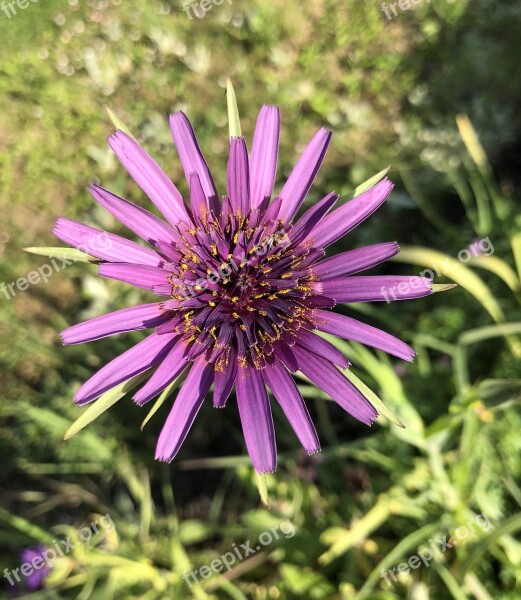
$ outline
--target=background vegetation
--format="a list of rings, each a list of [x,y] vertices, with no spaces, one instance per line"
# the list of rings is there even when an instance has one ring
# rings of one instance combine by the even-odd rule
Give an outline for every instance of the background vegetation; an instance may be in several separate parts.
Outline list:
[[[283,119],[279,181],[283,182],[303,145],[319,125],[335,129],[334,141],[308,203],[333,189],[343,195],[388,164],[398,186],[390,201],[348,239],[346,247],[396,239],[404,250],[397,262],[382,270],[412,274],[457,254],[475,240],[488,236],[496,252],[469,262],[437,283],[456,281],[459,288],[421,300],[391,305],[360,305],[345,310],[410,341],[419,353],[414,365],[405,364],[353,344],[339,344],[354,364],[353,371],[395,411],[408,428],[382,423],[368,430],[302,383],[323,444],[323,453],[307,458],[280,413],[275,413],[280,467],[269,481],[271,510],[261,505],[233,403],[217,415],[207,403],[176,461],[169,467],[153,461],[154,444],[168,408],[165,404],[141,432],[139,427],[147,413],[125,398],[69,442],[62,435],[81,412],[72,402],[73,393],[89,374],[140,338],[130,335],[63,349],[57,333],[67,325],[139,301],[139,293],[115,282],[98,279],[93,266],[75,265],[9,300],[0,295],[0,453],[2,457],[0,513],[0,570],[19,567],[21,549],[72,535],[99,515],[109,513],[117,526],[59,560],[40,591],[13,590],[3,578],[1,597],[105,599],[234,598],[422,600],[519,598],[521,574],[521,460],[520,278],[521,272],[521,157],[520,4],[512,0],[431,0],[387,20],[377,0],[234,1],[213,7],[204,19],[189,19],[178,1],[40,0],[10,18],[0,11],[0,281],[11,283],[47,260],[23,253],[22,247],[55,245],[49,231],[59,214],[119,232],[117,223],[92,202],[85,189],[92,179],[137,203],[147,204],[104,143],[113,128],[103,105],[113,108],[186,192],[167,124],[168,112],[183,108],[191,118],[219,186],[224,185],[227,143],[225,75],[233,76],[245,135],[250,136],[261,103],[280,104]],[[379,573],[406,560],[434,536],[448,535],[482,512],[494,526],[422,567],[386,585]],[[294,537],[273,542],[226,573],[189,588],[181,576],[248,540],[252,541],[287,518],[297,530]]]

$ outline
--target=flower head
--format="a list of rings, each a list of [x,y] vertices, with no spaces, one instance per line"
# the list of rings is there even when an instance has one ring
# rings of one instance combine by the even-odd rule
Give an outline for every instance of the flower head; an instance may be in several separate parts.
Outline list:
[[[278,155],[280,120],[277,106],[264,106],[259,113],[250,153],[242,135],[231,137],[227,173],[227,193],[221,199],[188,119],[181,111],[170,116],[171,131],[190,190],[189,205],[158,165],[129,135],[119,130],[109,138],[109,144],[133,179],[164,216],[164,220],[94,184],[89,190],[96,201],[150,245],[146,246],[59,217],[53,232],[60,239],[76,247],[85,248],[100,260],[99,274],[149,290],[161,301],[123,309],[71,327],[61,334],[64,344],[80,343],[131,330],[154,328],[152,334],[98,371],[80,389],[74,399],[79,405],[91,402],[115,386],[149,370],[152,376],[133,396],[140,406],[157,396],[188,368],[188,373],[160,435],[155,457],[170,462],[179,450],[212,384],[214,407],[223,408],[234,386],[246,444],[257,473],[272,472],[276,466],[275,434],[267,388],[271,390],[308,454],[320,450],[317,434],[292,374],[300,371],[354,417],[369,426],[379,413],[340,370],[350,366],[345,356],[315,331],[329,333],[365,344],[410,361],[415,351],[397,338],[354,319],[330,311],[336,304],[422,297],[432,292],[429,280],[421,277],[361,276],[357,274],[386,260],[400,251],[394,241],[355,249],[325,259],[325,250],[372,214],[388,198],[393,186],[387,179],[333,211],[339,196],[332,192],[295,220],[330,145],[331,131],[320,129],[303,152],[283,188],[273,197]]]
[[[28,589],[35,590],[41,587],[46,577],[52,569],[48,564],[44,562],[45,553],[47,549],[44,545],[38,545],[40,546],[26,548],[22,551],[20,556],[22,563],[28,563],[33,564],[33,561],[38,558],[42,560],[37,562],[42,564],[39,568],[33,567],[32,571],[26,578],[26,585]]]

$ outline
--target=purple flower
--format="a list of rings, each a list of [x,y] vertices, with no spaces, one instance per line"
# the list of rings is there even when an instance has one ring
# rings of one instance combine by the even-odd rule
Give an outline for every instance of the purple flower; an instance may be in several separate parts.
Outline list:
[[[47,548],[43,545],[26,548],[22,551],[20,556],[22,564],[25,563],[32,563],[33,560],[38,557],[42,559],[42,561],[37,561],[37,564],[43,563],[41,567],[37,568],[33,567],[32,571],[25,579],[26,585],[31,591],[40,588],[45,578],[51,570],[51,567],[44,562],[43,556]]]
[[[109,138],[109,144],[130,175],[162,214],[164,220],[94,184],[89,190],[96,201],[151,246],[147,247],[67,219],[58,218],[53,232],[61,241],[84,249],[101,260],[99,274],[149,290],[162,301],[118,310],[66,329],[61,335],[65,345],[86,342],[127,331],[155,328],[154,332],[97,372],[78,391],[74,400],[81,405],[91,402],[115,386],[135,376],[150,371],[152,376],[133,398],[141,406],[157,396],[189,366],[191,366],[158,439],[156,459],[170,462],[177,454],[212,384],[214,408],[223,408],[234,386],[247,448],[257,473],[273,472],[276,467],[275,434],[267,387],[271,390],[308,454],[320,450],[318,436],[291,373],[301,372],[355,418],[370,426],[378,412],[338,368],[346,369],[350,362],[331,344],[316,334],[317,330],[366,344],[409,361],[414,357],[413,349],[397,338],[354,319],[329,311],[338,303],[366,302],[393,299],[419,298],[433,292],[429,280],[421,277],[361,276],[357,274],[386,260],[400,251],[396,242],[383,243],[350,250],[326,259],[324,250],[369,217],[388,198],[393,186],[387,179],[331,212],[339,197],[332,192],[295,220],[329,147],[332,132],[321,128],[307,146],[280,192],[272,199],[277,166],[280,122],[278,106],[264,106],[259,113],[250,153],[243,137],[231,137],[227,173],[227,192],[221,200],[188,118],[181,111],[170,116],[171,131],[190,190],[190,201],[187,205],[176,187],[155,162],[129,135],[119,130]]]

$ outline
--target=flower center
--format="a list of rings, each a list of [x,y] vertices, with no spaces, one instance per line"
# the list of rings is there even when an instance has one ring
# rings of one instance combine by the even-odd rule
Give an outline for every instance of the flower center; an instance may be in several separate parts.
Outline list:
[[[235,348],[240,362],[246,361],[261,369],[279,344],[292,345],[301,326],[309,327],[313,308],[307,299],[314,294],[312,264],[324,254],[310,246],[297,248],[293,246],[286,226],[282,222],[270,221],[255,226],[251,216],[230,215],[226,225],[202,223],[200,227],[180,232],[183,242],[173,249],[182,259],[172,263],[171,294],[178,316],[184,316],[177,329],[191,345],[190,353],[209,352],[210,360],[225,360],[231,347]]]

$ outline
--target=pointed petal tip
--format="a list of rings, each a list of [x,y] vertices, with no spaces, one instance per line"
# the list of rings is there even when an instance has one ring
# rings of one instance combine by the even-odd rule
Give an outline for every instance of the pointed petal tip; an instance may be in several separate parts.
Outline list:
[[[163,463],[171,463],[173,459],[170,459],[161,455],[160,453],[156,452],[155,456],[155,460],[156,460]]]
[[[274,474],[276,472],[277,468],[276,467],[272,470],[264,470],[258,471],[260,470],[255,469],[256,474],[259,476]]]
[[[411,363],[414,362],[415,359],[417,354],[416,351],[413,350],[413,351],[409,353],[406,356],[405,354],[402,356],[403,360],[404,360]]]
[[[106,138],[110,146],[111,144],[111,142],[118,141],[119,137],[121,137],[121,135],[122,133],[124,138],[125,137],[125,133],[120,130],[117,130],[113,132]]]

